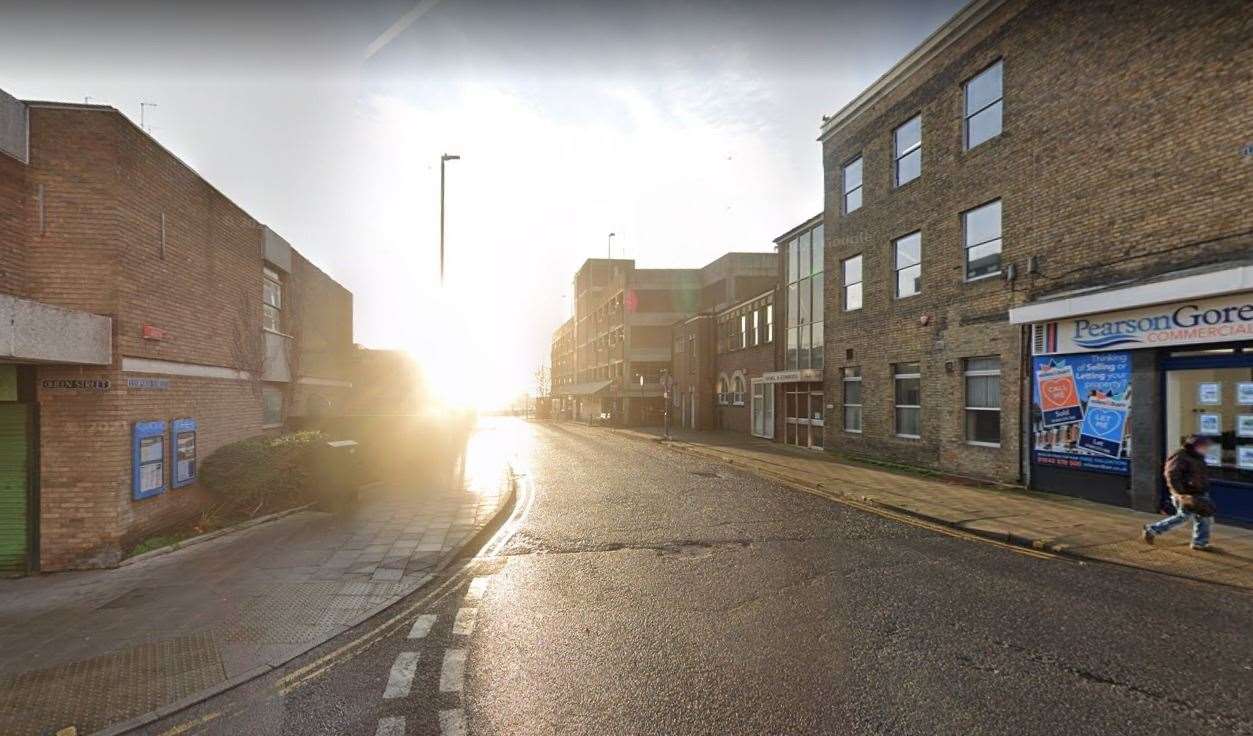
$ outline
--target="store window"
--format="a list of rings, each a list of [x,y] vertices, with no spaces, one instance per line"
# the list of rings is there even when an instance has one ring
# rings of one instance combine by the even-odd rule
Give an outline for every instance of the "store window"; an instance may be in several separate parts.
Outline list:
[[[894,241],[895,296],[899,299],[909,297],[920,293],[921,287],[921,232],[915,232]]]
[[[897,437],[916,439],[921,436],[920,418],[921,406],[921,386],[920,365],[916,363],[902,363],[894,365],[895,425]]]
[[[988,140],[997,136],[1002,132],[1003,80],[1003,62],[999,60],[965,83],[964,89],[965,105],[964,129],[965,133],[965,148],[971,149]]]
[[[1000,403],[1000,361],[998,357],[981,357],[966,359],[965,380],[965,392],[966,440],[972,444],[994,446],[1000,446],[1000,420],[1001,416]]]
[[[862,203],[862,158],[859,156],[845,165],[843,169],[843,195],[844,213],[848,214],[860,208]]]
[[[999,272],[1002,247],[1002,209],[1000,199],[966,212],[962,215],[964,238],[966,280],[971,280],[991,275]]]
[[[282,322],[281,315],[282,303],[282,285],[281,278],[277,272],[267,267],[263,267],[263,328],[277,332],[282,332]]]
[[[843,367],[842,374],[844,430],[848,432],[860,433],[862,429],[862,379],[860,367]]]
[[[861,309],[863,296],[862,285],[862,255],[857,255],[842,261],[843,281],[843,302],[845,311],[853,311]]]
[[[919,114],[896,129],[893,134],[894,148],[894,182],[897,187],[921,176],[921,118]]]

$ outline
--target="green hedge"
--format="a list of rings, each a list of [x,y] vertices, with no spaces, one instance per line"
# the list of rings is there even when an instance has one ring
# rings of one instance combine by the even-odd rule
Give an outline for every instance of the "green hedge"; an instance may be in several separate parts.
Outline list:
[[[203,461],[199,474],[201,483],[220,500],[216,513],[228,516],[253,517],[282,510],[308,501],[311,493],[310,481],[314,472],[314,454],[322,439],[321,432],[304,431],[275,437],[257,437],[229,444],[219,448]]]

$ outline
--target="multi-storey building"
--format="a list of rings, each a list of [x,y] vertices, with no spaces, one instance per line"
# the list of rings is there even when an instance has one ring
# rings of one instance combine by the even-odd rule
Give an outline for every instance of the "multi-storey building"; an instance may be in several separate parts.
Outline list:
[[[773,283],[774,262],[772,253],[729,253],[700,269],[638,269],[632,259],[588,259],[576,274],[573,285],[574,311],[569,328],[560,328],[554,333],[551,354],[555,377],[560,373],[564,383],[553,382],[552,396],[574,416],[587,420],[600,417],[627,424],[660,423],[664,410],[662,376],[671,371],[672,325],[700,312],[719,310]]]
[[[1159,503],[1161,461],[1182,435],[1199,430],[1222,438],[1211,461],[1229,518],[1253,518],[1253,162],[1248,153],[1248,131],[1253,128],[1250,28],[1253,8],[1238,0],[1090,4],[1060,0],[975,0],[821,127],[825,184],[825,373],[834,421],[826,421],[826,448],[1149,509]]]
[[[49,570],[113,564],[126,548],[149,533],[199,512],[210,499],[197,481],[196,463],[225,443],[283,427],[289,417],[336,411],[350,385],[347,372],[352,348],[352,295],[111,107],[20,101],[0,92],[0,396],[0,571]]]

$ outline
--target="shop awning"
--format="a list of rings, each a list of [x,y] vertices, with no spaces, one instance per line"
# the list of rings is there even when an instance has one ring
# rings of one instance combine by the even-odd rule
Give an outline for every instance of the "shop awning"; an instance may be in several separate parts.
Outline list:
[[[611,385],[612,381],[605,381],[591,382],[575,384],[554,389],[552,393],[561,396],[588,396],[601,393]]]

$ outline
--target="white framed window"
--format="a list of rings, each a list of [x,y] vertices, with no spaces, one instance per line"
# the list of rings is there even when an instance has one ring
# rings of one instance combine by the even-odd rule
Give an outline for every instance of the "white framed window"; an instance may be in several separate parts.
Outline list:
[[[921,380],[919,363],[900,363],[893,366],[894,379],[895,435],[906,438],[916,439],[921,436],[920,416],[921,410]]]
[[[893,135],[894,165],[894,185],[898,187],[919,177],[921,173],[921,115],[917,115],[894,130]]]
[[[717,401],[718,405],[725,405],[729,403],[730,393],[729,381],[725,375],[720,375],[718,382]]]
[[[757,309],[754,309],[751,316],[751,324],[752,344],[755,346],[760,345],[762,341],[761,324],[761,310]]]
[[[917,295],[921,290],[921,232],[915,232],[894,241],[895,296],[899,299]]]
[[[967,358],[965,362],[965,401],[966,441],[971,444],[994,447],[999,447],[1001,438],[1000,425],[1001,416],[1000,395],[1001,370],[999,356]]]
[[[740,343],[741,347],[750,347],[752,343],[752,339],[749,333],[749,325],[748,316],[746,313],[740,315]]]
[[[764,341],[768,343],[773,341],[773,328],[774,324],[773,315],[773,304],[767,304],[765,308],[765,327],[766,329]]]
[[[862,308],[863,295],[862,284],[863,279],[862,256],[860,254],[847,259],[842,262],[843,283],[843,306],[845,311],[854,311]]]
[[[859,156],[843,166],[843,210],[846,215],[860,208],[862,203],[862,157]]]
[[[744,401],[745,389],[744,378],[742,374],[736,374],[733,379],[733,403],[737,406],[744,406]]]
[[[973,280],[993,275],[1000,272],[1002,245],[1002,204],[1000,199],[962,213],[962,220],[964,243],[966,280]]]
[[[846,432],[858,433],[862,432],[862,379],[860,366],[842,368],[843,416],[843,427]]]
[[[965,148],[969,150],[988,140],[997,136],[1002,132],[1003,114],[1003,61],[998,60],[965,83],[964,88],[965,107],[964,112],[964,128]]]
[[[281,332],[282,322],[281,316],[282,302],[282,283],[280,275],[275,271],[267,267],[263,267],[263,328],[277,332]]]

